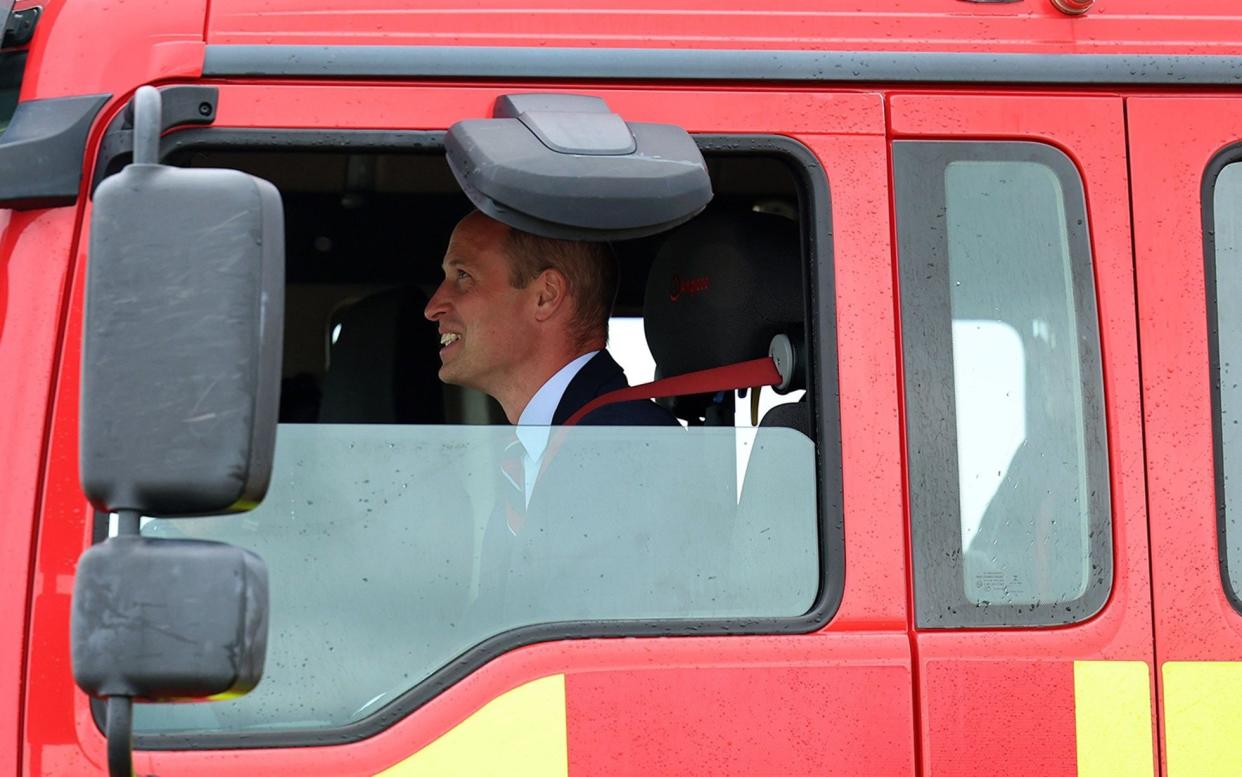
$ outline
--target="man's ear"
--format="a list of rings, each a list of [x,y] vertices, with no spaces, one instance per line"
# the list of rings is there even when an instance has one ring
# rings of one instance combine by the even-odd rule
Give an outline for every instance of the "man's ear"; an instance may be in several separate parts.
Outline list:
[[[568,291],[568,282],[566,276],[554,267],[545,270],[531,283],[536,292],[535,299],[535,319],[541,323],[550,320],[565,305]]]

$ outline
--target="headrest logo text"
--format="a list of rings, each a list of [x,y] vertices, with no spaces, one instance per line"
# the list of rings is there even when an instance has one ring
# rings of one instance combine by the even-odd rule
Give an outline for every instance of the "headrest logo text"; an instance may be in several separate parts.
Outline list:
[[[710,285],[710,276],[704,276],[683,280],[680,275],[674,274],[671,279],[670,298],[671,302],[676,302],[684,295],[690,295],[697,294],[707,291]]]

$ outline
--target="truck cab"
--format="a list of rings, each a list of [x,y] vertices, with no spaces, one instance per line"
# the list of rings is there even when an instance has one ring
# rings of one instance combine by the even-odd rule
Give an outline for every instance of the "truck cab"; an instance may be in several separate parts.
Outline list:
[[[434,10],[378,1],[346,11],[321,1],[134,3],[113,8],[49,1],[14,5],[31,36],[7,38],[0,65],[14,72],[12,118],[0,141],[0,390],[11,399],[0,410],[0,614],[13,625],[0,640],[0,771],[33,775],[107,772],[107,704],[75,686],[70,616],[83,553],[123,533],[121,520],[83,495],[83,431],[108,422],[107,407],[82,401],[98,363],[84,355],[96,312],[88,302],[98,197],[134,164],[137,90],[155,86],[162,102],[156,161],[178,171],[229,170],[266,182],[279,194],[283,307],[270,482],[255,505],[210,515],[142,514],[139,535],[150,540],[224,542],[262,558],[268,581],[266,660],[258,685],[236,698],[173,705],[139,698],[132,721],[135,773],[536,774],[1228,775],[1242,757],[1237,717],[1242,677],[1242,533],[1233,524],[1235,287],[1242,120],[1242,15],[1217,0],[1184,0],[1172,15],[1158,2],[906,0],[880,11],[842,2],[696,5],[441,2]],[[486,547],[505,512],[505,452],[515,432],[492,397],[440,381],[439,333],[426,315],[453,227],[483,201],[460,173],[463,125],[515,120],[506,107],[532,98],[600,103],[626,127],[675,127],[700,154],[711,200],[675,224],[604,235],[619,272],[607,351],[681,423],[665,428],[553,424],[543,464],[502,570]],[[663,390],[670,379],[772,359],[777,379]],[[603,179],[554,218],[621,216]],[[516,172],[506,183],[522,197],[559,188]],[[133,396],[169,377],[153,360]],[[138,239],[168,219],[138,218]],[[153,305],[136,294],[118,313]]]

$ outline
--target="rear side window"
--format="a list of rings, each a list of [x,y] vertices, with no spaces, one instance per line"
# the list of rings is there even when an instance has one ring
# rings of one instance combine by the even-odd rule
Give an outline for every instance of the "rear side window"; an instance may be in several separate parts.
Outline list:
[[[1056,149],[1036,143],[896,142],[894,148],[909,479],[918,626],[936,628],[1059,624],[1090,617],[1107,599],[1112,577],[1107,456],[1096,308],[1082,183],[1072,163]]]
[[[1235,607],[1242,612],[1242,529],[1239,504],[1242,500],[1242,477],[1238,472],[1242,455],[1242,395],[1239,384],[1242,373],[1242,307],[1235,303],[1242,295],[1242,164],[1242,146],[1226,151],[1209,170],[1204,198],[1205,212],[1206,273],[1209,319],[1209,330],[1216,453],[1215,457],[1219,542],[1224,587]]]

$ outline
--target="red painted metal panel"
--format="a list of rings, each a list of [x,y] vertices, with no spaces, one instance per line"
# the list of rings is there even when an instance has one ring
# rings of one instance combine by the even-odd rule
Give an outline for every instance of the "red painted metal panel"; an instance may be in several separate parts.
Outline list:
[[[193,78],[201,75],[204,52],[204,30],[207,0],[131,0],[115,3],[82,3],[48,0],[37,25],[22,85],[21,100],[27,100],[96,93],[127,94],[141,85],[173,78]]]
[[[1044,703],[1039,680],[1027,691],[1028,701],[1019,705],[1012,699],[993,697],[981,702],[979,719],[968,726],[950,725],[944,719],[956,713],[939,699],[955,689],[985,688],[1005,677],[1005,665],[1044,664],[1043,677],[1061,677],[1078,658],[1153,662],[1152,632],[1137,343],[1122,102],[1118,97],[988,96],[958,96],[926,93],[894,96],[890,101],[894,137],[969,138],[1028,140],[1050,143],[1067,152],[1079,169],[1085,185],[1094,264],[1103,360],[1112,503],[1114,574],[1111,598],[1101,612],[1086,622],[1063,628],[978,631],[918,631],[916,653],[923,718],[921,732],[928,776],[962,774],[960,757],[950,767],[933,760],[935,753],[969,753],[979,769],[1025,762],[1031,743],[1011,736],[1016,729],[1064,731],[1064,708]],[[1064,748],[1067,742],[1043,738],[1041,747]]]
[[[841,608],[826,629],[845,633],[881,629],[905,632],[907,621],[905,592],[907,572],[905,549],[902,443],[898,412],[896,330],[891,253],[886,140],[883,136],[806,139],[824,166],[831,187],[837,315],[836,330],[841,413],[842,472],[846,558],[845,589]]]
[[[898,775],[913,770],[913,729],[905,603],[904,544],[888,216],[883,105],[879,95],[855,92],[826,95],[802,91],[695,89],[660,89],[592,89],[630,119],[682,122],[694,131],[733,133],[784,132],[803,142],[825,167],[831,183],[836,248],[837,292],[848,573],[842,607],[826,633],[798,636],[575,641],[531,646],[500,657],[385,732],[353,745],[297,749],[139,753],[135,765],[140,773],[212,774],[289,772],[312,775],[377,771],[402,760],[505,691],[544,675],[585,673],[634,699],[627,677],[658,677],[673,688],[715,685],[732,691],[739,702],[734,718],[716,718],[737,729],[752,725],[746,706],[767,702],[743,696],[736,679],[756,670],[755,682],[765,696],[791,677],[800,681],[785,691],[790,710],[768,730],[792,738],[791,757],[817,759],[825,755],[810,740],[825,737],[844,748],[846,732],[884,747]],[[37,566],[28,697],[35,713],[27,719],[28,774],[78,774],[102,769],[103,739],[94,726],[85,696],[73,688],[68,659],[68,610],[74,564],[89,540],[89,509],[77,488],[77,392],[84,258],[79,256],[52,423]],[[218,125],[442,129],[459,118],[486,115],[498,94],[547,86],[446,87],[222,85]],[[860,713],[859,722],[845,721],[843,708]],[[665,699],[671,715],[686,699]],[[687,726],[696,718],[668,718]],[[826,134],[797,133],[813,127]]]
[[[103,739],[98,735],[88,748],[77,747],[79,728],[91,725],[85,696],[75,687],[70,670],[68,620],[77,558],[90,540],[89,519],[92,513],[80,491],[77,456],[78,383],[85,267],[85,236],[79,242],[65,331],[63,351],[52,410],[46,475],[43,486],[31,602],[31,621],[27,676],[24,773],[32,775],[80,773],[104,768]],[[75,709],[87,716],[74,715]]]
[[[1242,100],[1221,98],[1132,98],[1128,103],[1133,170],[1134,220],[1144,386],[1152,544],[1161,550],[1152,563],[1159,661],[1237,660],[1242,640],[1242,620],[1225,598],[1219,567],[1205,283],[1201,188],[1207,164],[1221,148],[1242,139]]]
[[[1208,328],[1201,186],[1208,163],[1224,147],[1242,140],[1242,100],[1226,95],[1194,98],[1154,97],[1128,99],[1138,305],[1143,366],[1151,538],[1153,548],[1152,573],[1158,667],[1169,661],[1237,661],[1242,652],[1242,618],[1228,602],[1221,578],[1218,545]],[[1161,741],[1167,720],[1160,716]]]
[[[835,660],[810,665],[784,666],[757,665],[693,671],[649,670],[578,673],[566,677],[569,762],[570,775],[694,774],[699,775],[818,774],[897,777],[914,774],[908,645],[904,635],[818,637],[815,647]]]
[[[22,689],[27,631],[27,611],[31,581],[34,531],[48,413],[76,213],[73,207],[24,213],[0,211],[0,324],[0,426],[0,572],[4,577],[0,590],[0,654],[0,774],[18,773]]]
[[[819,696],[818,680],[803,687],[807,692],[791,702],[799,704],[807,731],[798,732],[808,748],[820,737],[835,739],[832,729],[843,729],[868,738],[874,747],[892,747],[882,763],[898,763],[899,754],[908,760],[891,774],[912,774],[908,660],[905,635],[880,634],[843,636],[823,634],[798,637],[738,637],[587,640],[541,644],[515,650],[475,672],[412,715],[368,740],[344,746],[228,751],[136,752],[134,765],[138,774],[174,774],[184,777],[286,773],[322,777],[346,774],[371,774],[394,765],[431,742],[502,693],[537,678],[567,672],[567,686],[573,686],[581,673],[600,683],[609,676],[659,676],[683,685],[721,685],[719,678],[746,669],[813,677],[848,674],[885,681],[889,687],[866,686],[859,694],[876,698],[873,706],[855,699],[838,706],[831,688]],[[28,769],[29,774],[72,775],[100,772],[104,741],[91,724],[85,697],[79,693],[72,703],[77,715],[76,735],[39,744],[40,769]],[[883,729],[865,728],[844,718],[841,709],[871,709],[906,702],[893,720],[870,717],[860,723],[883,722]],[[745,708],[716,710],[717,725],[743,735]],[[583,755],[580,744],[570,743],[571,757]],[[613,690],[625,695],[625,684],[613,684]],[[685,720],[685,715],[671,710],[672,720]],[[666,700],[667,705],[685,704],[683,698]],[[571,738],[575,725],[571,708],[569,723]],[[748,697],[747,706],[764,702]],[[857,774],[890,773],[863,770]],[[903,682],[905,691],[893,688]]]
[[[924,774],[943,774],[958,777],[991,777],[999,773],[1011,777],[1075,777],[1077,771],[1075,720],[1074,671],[1071,661],[986,661],[966,667],[957,659],[936,659],[923,663],[923,687],[926,699],[928,737],[924,745]]]
[[[1232,0],[1100,0],[1085,17],[1069,17],[1044,0],[1016,4],[968,4],[955,0],[890,0],[884,3],[859,3],[854,0],[783,0],[761,4],[737,0],[689,3],[660,0],[585,0],[570,5],[562,0],[444,0],[417,8],[401,0],[370,0],[344,8],[330,0],[272,0],[258,5],[251,0],[215,0],[210,7],[209,43],[256,44],[322,44],[658,47],[734,49],[946,51],[998,51],[1032,53],[1108,52],[1221,53],[1242,51],[1242,14]]]

